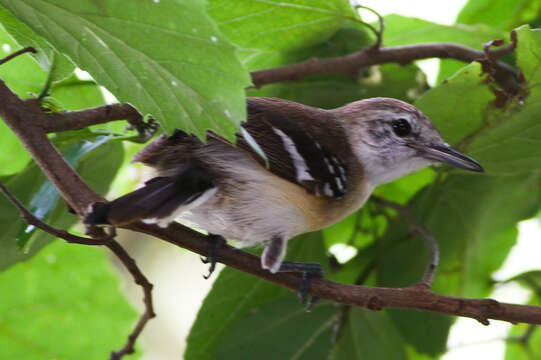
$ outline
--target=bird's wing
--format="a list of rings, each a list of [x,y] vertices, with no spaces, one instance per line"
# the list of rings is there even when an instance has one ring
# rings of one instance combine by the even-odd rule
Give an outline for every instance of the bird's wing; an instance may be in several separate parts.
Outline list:
[[[263,165],[265,161],[254,149],[254,142],[266,155],[268,162],[268,170],[281,177],[305,188],[308,192],[317,196],[332,198],[343,196],[347,190],[347,182],[348,170],[344,155],[349,149],[349,145],[343,143],[345,138],[342,133],[342,129],[329,119],[325,111],[281,100],[269,98],[248,98],[247,103],[248,121],[242,124],[244,131],[237,135],[237,147],[249,152]],[[210,138],[226,141],[213,133],[209,133]]]

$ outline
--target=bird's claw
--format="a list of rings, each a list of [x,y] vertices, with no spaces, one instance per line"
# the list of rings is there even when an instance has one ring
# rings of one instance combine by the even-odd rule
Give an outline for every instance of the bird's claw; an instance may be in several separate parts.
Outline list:
[[[216,267],[216,254],[219,248],[223,246],[226,242],[222,236],[218,235],[209,234],[207,238],[210,244],[210,248],[208,256],[206,258],[202,257],[200,258],[203,264],[210,264],[209,271],[207,275],[203,275],[203,279],[209,279]]]
[[[312,309],[314,304],[320,299],[314,296],[309,296],[308,292],[309,292],[312,282],[313,278],[320,278],[323,276],[314,276],[314,274],[309,272],[302,272],[302,278],[301,283],[298,294],[301,301],[301,304],[305,305],[305,310],[309,313]]]
[[[307,312],[311,311],[312,307],[319,299],[318,297],[310,296],[309,293],[313,279],[322,278],[325,276],[320,264],[316,263],[283,262],[278,272],[301,272],[301,283],[299,288],[298,295]]]

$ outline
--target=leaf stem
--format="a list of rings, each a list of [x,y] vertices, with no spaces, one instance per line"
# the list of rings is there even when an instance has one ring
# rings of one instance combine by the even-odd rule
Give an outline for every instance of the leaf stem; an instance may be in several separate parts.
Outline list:
[[[11,60],[16,57],[25,53],[31,52],[32,53],[37,53],[36,49],[32,47],[26,47],[24,48],[19,50],[1,59],[0,60],[0,65],[1,65]]]

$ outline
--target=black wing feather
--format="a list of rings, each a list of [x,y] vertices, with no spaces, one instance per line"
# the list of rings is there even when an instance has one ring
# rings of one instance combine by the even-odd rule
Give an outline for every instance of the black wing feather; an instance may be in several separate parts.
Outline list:
[[[301,108],[297,111],[281,111],[279,105],[288,104],[282,100],[274,103],[272,99],[248,98],[248,121],[242,125],[259,145],[268,158],[269,164],[269,170],[279,176],[304,187],[308,192],[319,196],[330,197],[342,197],[347,190],[347,164],[341,159],[349,149],[345,144],[338,144],[346,138],[341,135],[341,129],[321,123],[321,114],[314,114],[310,116],[312,112],[321,110],[308,107]],[[304,162],[312,180],[300,180],[295,166],[294,155],[295,150]],[[259,157],[251,148],[242,135],[238,135],[237,146],[253,153],[254,157]],[[276,130],[288,137],[295,146],[294,152],[290,149]]]

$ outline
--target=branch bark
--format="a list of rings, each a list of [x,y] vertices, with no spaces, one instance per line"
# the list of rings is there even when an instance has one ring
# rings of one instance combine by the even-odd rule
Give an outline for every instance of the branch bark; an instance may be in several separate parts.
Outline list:
[[[145,122],[142,115],[130,104],[126,103],[124,104],[113,104],[100,106],[78,111],[70,111],[59,113],[42,114],[39,124],[42,129],[47,133],[59,132],[71,130],[79,130],[94,125],[103,124],[118,120],[126,120],[139,134],[138,142],[146,142],[154,135],[158,128],[158,123],[152,118]]]
[[[495,50],[478,51],[462,45],[453,43],[426,43],[413,45],[379,48],[369,47],[360,51],[344,56],[323,59],[315,58],[299,63],[251,72],[252,80],[255,87],[260,87],[264,85],[279,82],[298,80],[317,75],[330,74],[357,74],[360,68],[373,65],[391,63],[407,64],[415,60],[431,58],[450,58],[469,63],[478,60],[484,60],[489,53],[491,59],[496,59],[511,53],[515,47],[513,43]],[[517,71],[505,63],[494,61],[495,79],[504,89],[513,94],[517,93],[519,89],[516,79]]]
[[[48,114],[41,119],[41,126],[44,131],[48,133],[82,129],[94,125],[106,123],[117,120],[125,120],[135,126],[140,126],[144,125],[142,116],[134,107],[129,104],[111,104],[78,111],[71,111],[60,113],[56,113]]]
[[[41,110],[37,101],[24,101],[9,89],[4,81],[0,80],[0,116],[29,152],[38,165],[58,190],[63,198],[77,214],[84,215],[89,205],[94,202],[103,201],[102,197],[97,194],[91,189],[65,160],[62,155],[54,146],[40,126],[44,121],[44,114]]]
[[[313,296],[347,305],[365,307],[374,310],[380,310],[384,308],[405,308],[473,318],[488,326],[488,319],[502,320],[514,323],[523,322],[533,324],[541,324],[541,307],[501,303],[491,299],[470,299],[440,295],[429,290],[424,286],[414,286],[406,288],[391,288],[371,287],[338,283],[324,279],[314,279],[309,294]],[[217,261],[241,271],[258,277],[295,291],[299,289],[301,278],[299,274],[293,273],[281,273],[273,274],[261,268],[259,257],[225,244],[217,255]],[[141,223],[135,223],[124,228],[148,234],[202,255],[206,256],[210,249],[209,244],[204,235],[176,223],[171,224],[168,228],[161,228]]]

